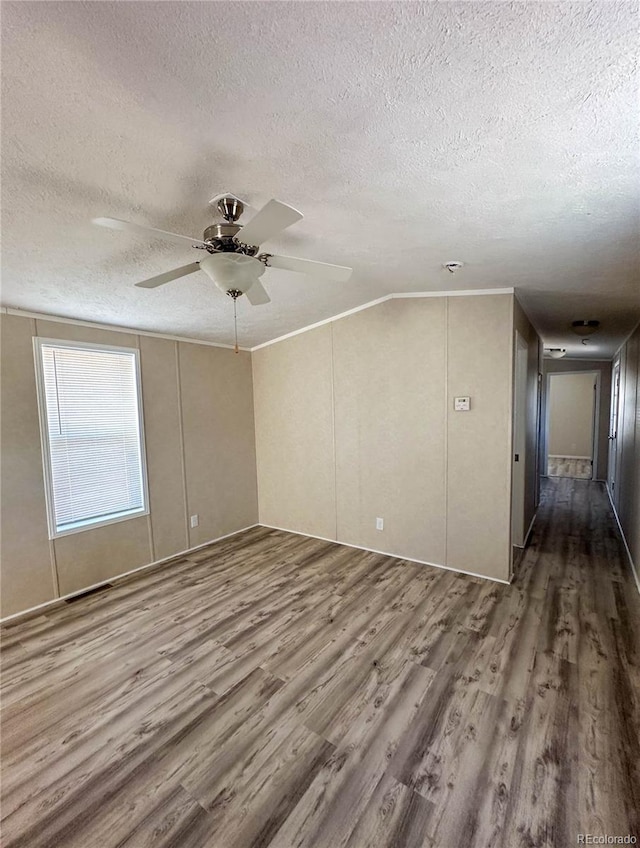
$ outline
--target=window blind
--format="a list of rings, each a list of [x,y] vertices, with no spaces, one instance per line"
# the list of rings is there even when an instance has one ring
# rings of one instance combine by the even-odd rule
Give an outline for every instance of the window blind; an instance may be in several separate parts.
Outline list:
[[[52,510],[56,533],[91,523],[103,522],[146,509],[139,413],[136,354],[115,349],[80,347],[40,343],[42,388],[44,396],[49,452],[49,463]]]

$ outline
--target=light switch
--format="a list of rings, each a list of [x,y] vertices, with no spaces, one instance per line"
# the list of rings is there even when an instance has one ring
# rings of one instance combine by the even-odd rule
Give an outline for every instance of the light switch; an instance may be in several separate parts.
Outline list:
[[[454,400],[454,411],[470,411],[470,397],[466,396],[464,397],[456,397]]]

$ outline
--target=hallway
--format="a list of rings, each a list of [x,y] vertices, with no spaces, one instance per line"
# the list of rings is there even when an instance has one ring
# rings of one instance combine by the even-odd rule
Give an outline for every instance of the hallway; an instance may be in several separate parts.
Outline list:
[[[640,836],[640,597],[603,483],[557,477],[542,479],[542,498],[531,541],[512,586],[522,592],[532,619],[528,650],[521,642],[520,657],[532,670],[526,699],[529,729],[539,751],[520,784],[534,811],[531,843],[516,835],[504,845],[574,845],[578,833]],[[529,627],[518,625],[526,643]]]
[[[577,844],[578,834],[640,836],[640,600],[602,484],[560,478],[543,480],[543,502],[514,584],[508,586],[259,526],[169,564],[3,629],[3,843],[6,848],[170,848],[563,848]]]

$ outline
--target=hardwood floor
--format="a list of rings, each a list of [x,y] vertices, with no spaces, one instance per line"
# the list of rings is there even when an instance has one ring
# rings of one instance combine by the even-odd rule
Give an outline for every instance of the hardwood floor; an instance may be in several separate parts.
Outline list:
[[[256,528],[178,561],[3,630],[2,833],[4,848],[169,848],[527,848],[576,845],[578,833],[640,836],[640,603],[603,488],[594,482],[552,479],[545,482],[544,500],[515,583],[507,586],[265,528]]]

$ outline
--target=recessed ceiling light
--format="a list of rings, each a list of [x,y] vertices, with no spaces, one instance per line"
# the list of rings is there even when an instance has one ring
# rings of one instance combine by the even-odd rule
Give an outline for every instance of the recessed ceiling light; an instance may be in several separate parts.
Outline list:
[[[581,336],[588,336],[596,332],[599,328],[600,322],[597,320],[577,320],[572,322],[572,328],[573,332]]]

